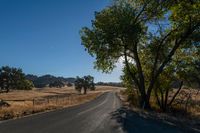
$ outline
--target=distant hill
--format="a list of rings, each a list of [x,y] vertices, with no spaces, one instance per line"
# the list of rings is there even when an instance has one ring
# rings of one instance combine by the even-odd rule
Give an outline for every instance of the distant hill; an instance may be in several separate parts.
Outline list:
[[[40,88],[48,86],[48,85],[53,83],[56,82],[61,82],[65,84],[69,83],[73,83],[75,82],[75,78],[71,78],[57,77],[50,75],[46,75],[38,77],[39,76],[29,74],[27,76],[26,74],[26,79],[27,79],[33,82],[33,83],[36,88]]]
[[[39,77],[34,75],[29,74],[25,76],[27,80],[33,81],[37,79]]]

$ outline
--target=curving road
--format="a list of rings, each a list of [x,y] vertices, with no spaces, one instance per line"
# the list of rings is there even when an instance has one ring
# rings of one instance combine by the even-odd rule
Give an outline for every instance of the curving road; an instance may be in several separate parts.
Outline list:
[[[0,124],[0,133],[146,133],[144,132],[153,133],[160,133],[158,132],[167,133],[181,133],[182,131],[175,127],[155,121],[142,118],[138,116],[133,113],[128,113],[128,111],[121,107],[120,101],[114,92],[105,93],[94,100],[90,102],[81,105],[68,108],[47,113],[36,115],[31,116],[20,119],[7,121]]]

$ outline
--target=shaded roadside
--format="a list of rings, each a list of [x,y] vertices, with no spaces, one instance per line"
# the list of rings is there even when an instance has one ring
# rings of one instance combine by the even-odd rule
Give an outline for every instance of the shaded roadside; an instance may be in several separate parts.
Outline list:
[[[127,133],[166,133],[200,133],[200,131],[195,130],[191,128],[181,127],[182,126],[175,122],[171,122],[164,120],[158,120],[147,115],[137,113],[125,107],[122,107],[120,108],[111,114],[112,115],[112,119],[116,119],[117,122],[122,126],[123,130]]]

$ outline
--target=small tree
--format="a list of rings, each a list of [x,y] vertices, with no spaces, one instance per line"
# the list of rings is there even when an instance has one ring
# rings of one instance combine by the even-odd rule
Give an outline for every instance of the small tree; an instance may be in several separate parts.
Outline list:
[[[81,78],[79,77],[76,78],[75,83],[75,89],[80,92],[81,92],[83,88],[84,90],[84,94],[86,94],[88,89],[93,90],[95,90],[94,79],[92,76],[88,75],[89,76],[85,76]]]

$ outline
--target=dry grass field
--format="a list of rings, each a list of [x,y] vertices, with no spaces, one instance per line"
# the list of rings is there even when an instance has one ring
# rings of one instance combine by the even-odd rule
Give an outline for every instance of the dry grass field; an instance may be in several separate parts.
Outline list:
[[[28,100],[36,98],[39,98],[47,96],[52,96],[56,95],[67,94],[76,93],[76,92],[73,87],[65,87],[61,89],[59,88],[47,88],[39,89],[35,88],[32,90],[27,90],[29,91],[23,90],[15,90],[8,93],[4,93],[0,94],[0,99],[7,100]]]
[[[0,98],[10,104],[10,106],[8,107],[0,107],[0,120],[10,119],[13,118],[17,118],[35,113],[47,111],[60,108],[72,106],[84,103],[94,99],[100,95],[104,92],[109,91],[117,91],[121,89],[121,88],[106,86],[97,86],[95,91],[90,91],[85,95],[80,94],[76,91],[75,91],[74,87],[55,88],[51,88],[35,89],[28,91],[18,90],[12,91],[8,93],[2,93],[0,94]]]

